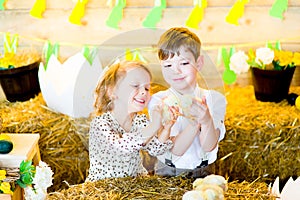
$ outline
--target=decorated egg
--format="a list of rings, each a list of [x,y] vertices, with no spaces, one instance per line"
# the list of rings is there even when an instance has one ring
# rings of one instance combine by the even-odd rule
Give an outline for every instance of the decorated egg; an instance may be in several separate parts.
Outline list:
[[[296,98],[300,95],[298,95],[294,93],[290,93],[289,95],[288,93],[287,100],[290,105],[295,105]]]

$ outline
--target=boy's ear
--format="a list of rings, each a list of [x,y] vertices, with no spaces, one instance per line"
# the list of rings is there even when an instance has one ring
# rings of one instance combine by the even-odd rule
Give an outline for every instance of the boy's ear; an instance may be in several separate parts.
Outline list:
[[[200,70],[201,70],[204,65],[204,59],[203,55],[200,55],[196,61],[197,67],[198,72]]]

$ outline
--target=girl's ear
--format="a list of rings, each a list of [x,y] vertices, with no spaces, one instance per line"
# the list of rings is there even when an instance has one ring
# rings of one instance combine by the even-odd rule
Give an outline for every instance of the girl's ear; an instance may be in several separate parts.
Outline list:
[[[197,69],[199,72],[201,70],[204,65],[204,59],[203,55],[200,55],[196,61]]]

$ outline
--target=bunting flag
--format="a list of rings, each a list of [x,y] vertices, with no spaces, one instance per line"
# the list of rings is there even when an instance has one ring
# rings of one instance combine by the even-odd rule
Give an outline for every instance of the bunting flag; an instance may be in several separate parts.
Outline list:
[[[46,0],[36,0],[36,1],[31,10],[30,11],[30,15],[37,18],[42,18],[42,15],[43,13],[46,9]]]
[[[90,65],[94,64],[92,63],[96,56],[97,56],[98,52],[98,48],[94,47],[92,50],[87,46],[85,45],[82,50],[82,53],[83,55],[89,63]]]
[[[199,23],[203,20],[204,14],[204,10],[207,6],[207,1],[205,0],[194,0],[194,7],[187,20],[186,21],[186,26],[192,28],[199,29]]]
[[[18,46],[19,36],[18,34],[15,34],[11,36],[10,33],[5,33],[4,35],[3,42],[4,50],[4,54],[9,53],[13,55],[16,54]]]
[[[44,60],[45,58],[45,63],[44,67],[45,71],[47,70],[47,66],[50,58],[52,54],[53,55],[57,58],[58,56],[59,49],[59,45],[60,44],[56,43],[53,45],[48,41],[47,41],[44,46],[43,50]]]
[[[119,27],[119,22],[122,20],[123,16],[123,10],[126,6],[126,0],[116,0],[115,6],[113,8],[107,20],[106,21],[106,25],[112,28],[118,29]]]
[[[142,23],[144,27],[149,28],[156,28],[156,24],[161,21],[163,11],[166,7],[166,0],[155,0],[154,5],[155,3],[154,7],[149,13]]]
[[[0,0],[0,10],[5,10],[5,4],[6,0]]]
[[[131,49],[126,49],[125,54],[125,59],[129,61],[140,61],[144,63],[148,63],[147,61],[142,55],[138,49],[130,50]]]
[[[74,8],[71,13],[69,17],[69,22],[73,24],[80,25],[82,25],[81,20],[81,19],[84,15],[85,13],[85,5],[87,4],[88,0],[77,0],[77,1]]]
[[[277,17],[278,18],[283,19],[283,13],[287,10],[288,4],[288,0],[275,0],[275,1],[272,6],[270,10],[269,11],[269,15],[273,17]]]
[[[226,17],[226,19],[225,21],[231,24],[238,25],[239,25],[238,19],[239,20],[244,14],[244,7],[246,3],[248,3],[249,0],[236,0],[236,2],[234,4]]]
[[[236,80],[236,73],[230,69],[230,58],[234,52],[236,48],[232,47],[229,50],[229,52],[227,52],[226,48],[222,48],[222,51],[221,51],[224,64],[224,71],[222,76],[223,80],[226,84],[231,84],[235,82]]]

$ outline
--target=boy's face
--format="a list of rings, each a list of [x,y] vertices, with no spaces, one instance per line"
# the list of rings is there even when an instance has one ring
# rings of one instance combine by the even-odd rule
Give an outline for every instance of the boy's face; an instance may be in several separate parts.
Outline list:
[[[203,59],[200,55],[196,61],[193,55],[190,51],[183,47],[181,47],[179,51],[179,55],[175,54],[172,58],[169,57],[168,59],[160,61],[162,68],[162,73],[165,80],[170,86],[171,87],[177,91],[182,94],[189,94],[194,92],[194,89],[197,82],[197,74],[200,68],[202,67],[203,63]]]

